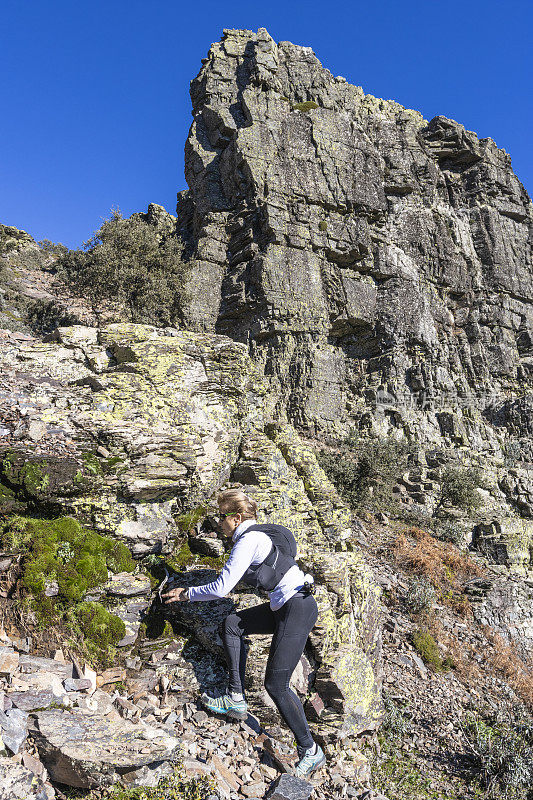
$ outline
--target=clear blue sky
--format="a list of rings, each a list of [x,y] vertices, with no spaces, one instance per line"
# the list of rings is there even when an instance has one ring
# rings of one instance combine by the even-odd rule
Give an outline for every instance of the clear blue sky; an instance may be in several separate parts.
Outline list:
[[[75,247],[88,238],[115,205],[127,216],[155,201],[174,212],[176,190],[186,188],[183,172],[183,148],[191,120],[189,82],[196,75],[211,43],[220,39],[223,28],[266,28],[275,39],[312,47],[324,66],[370,93],[421,111],[428,120],[439,113],[457,120],[482,137],[490,136],[512,156],[514,169],[530,193],[533,188],[533,169],[531,156],[533,3],[529,0],[428,0],[334,1],[269,0],[261,3],[226,0],[181,3],[173,0],[1,0],[0,58],[2,79],[0,135],[0,221],[27,230],[37,239],[48,238]]]

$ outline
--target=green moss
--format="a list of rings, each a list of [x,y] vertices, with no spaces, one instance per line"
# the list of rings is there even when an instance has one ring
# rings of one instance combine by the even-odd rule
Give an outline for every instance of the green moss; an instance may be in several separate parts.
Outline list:
[[[195,565],[210,567],[214,569],[222,569],[226,560],[226,556],[215,557],[192,553],[187,540],[181,544],[179,550],[167,559],[167,565],[174,571],[179,572],[190,566]]]
[[[103,465],[103,469],[106,473],[114,471],[120,465],[124,464],[125,459],[119,456],[112,456],[104,460]]]
[[[81,454],[81,458],[84,464],[84,471],[94,476],[101,476],[103,472],[102,466],[100,460],[96,454],[89,452],[85,452]]]
[[[108,578],[108,572],[134,571],[135,563],[128,549],[121,543],[84,528],[74,518],[66,517],[50,520],[33,518],[13,517],[3,527],[1,537],[2,545],[9,549],[22,550],[24,555],[22,585],[37,599],[43,599],[46,582],[57,581],[61,598],[68,601],[80,600],[88,590],[106,582]]]
[[[321,220],[318,226],[320,231],[324,232],[327,231],[328,227],[327,221],[325,220]]]
[[[196,524],[201,518],[205,516],[207,512],[205,506],[200,506],[182,515],[177,518],[177,524],[180,530],[184,533],[186,533],[193,529]]]
[[[15,495],[14,491],[0,482],[0,501],[4,500],[5,499],[11,499],[15,497]]]
[[[449,657],[442,659],[438,646],[434,638],[429,631],[422,629],[417,629],[412,634],[412,639],[414,647],[425,663],[433,667],[438,672],[447,671],[455,666],[453,660]]]
[[[297,103],[292,105],[292,110],[295,110],[305,112],[318,108],[318,104],[314,101],[304,101],[306,102]]]
[[[118,617],[109,612],[104,606],[97,602],[81,602],[76,609],[76,615],[78,618],[85,635],[101,649],[106,651],[111,646],[116,645],[125,635],[126,630],[124,622]]]
[[[195,560],[195,555],[191,552],[187,539],[181,546],[177,553],[174,553],[168,560],[169,565],[176,571],[181,571],[185,567],[191,565]]]
[[[34,462],[27,462],[17,469],[12,456],[7,455],[2,461],[2,473],[11,484],[22,489],[30,496],[40,495],[45,492],[49,484],[49,476],[43,469],[41,464]]]

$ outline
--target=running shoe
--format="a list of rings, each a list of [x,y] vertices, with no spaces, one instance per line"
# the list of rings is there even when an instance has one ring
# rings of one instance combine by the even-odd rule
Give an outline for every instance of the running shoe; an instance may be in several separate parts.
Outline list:
[[[325,765],[326,761],[325,754],[318,744],[315,743],[313,747],[303,751],[298,747],[298,753],[300,758],[295,767],[293,772],[293,776],[303,779],[307,778],[316,770]]]
[[[211,697],[204,693],[200,699],[205,708],[217,714],[223,714],[229,717],[237,719],[247,719],[247,704],[245,700],[240,701],[236,701],[226,694],[220,697]]]

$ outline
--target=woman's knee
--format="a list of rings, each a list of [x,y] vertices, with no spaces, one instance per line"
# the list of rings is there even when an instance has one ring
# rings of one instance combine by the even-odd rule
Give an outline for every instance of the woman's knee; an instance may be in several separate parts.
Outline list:
[[[283,698],[288,689],[289,683],[289,676],[287,670],[281,670],[266,674],[264,684],[266,690],[272,699],[275,701]]]

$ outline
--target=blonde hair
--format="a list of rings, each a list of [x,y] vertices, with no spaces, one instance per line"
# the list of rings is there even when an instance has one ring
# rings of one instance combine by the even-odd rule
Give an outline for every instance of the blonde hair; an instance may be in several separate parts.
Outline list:
[[[257,519],[257,503],[253,499],[249,497],[240,489],[229,489],[222,492],[218,495],[217,502],[222,513],[231,514],[231,513],[240,514],[243,520],[253,519]]]

